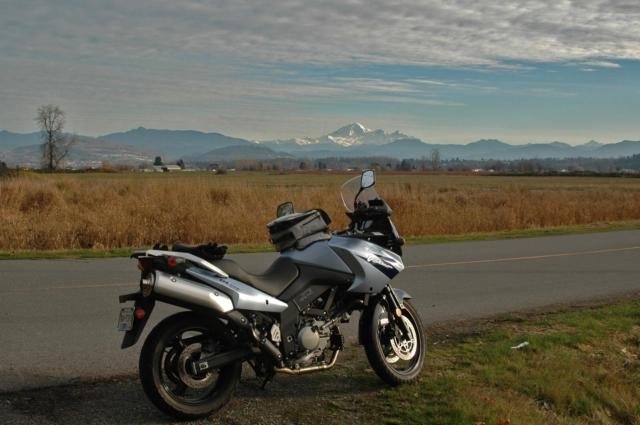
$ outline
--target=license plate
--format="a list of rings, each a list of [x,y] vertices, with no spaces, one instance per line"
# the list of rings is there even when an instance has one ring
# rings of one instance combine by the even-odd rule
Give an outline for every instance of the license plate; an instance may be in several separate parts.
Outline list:
[[[118,323],[118,330],[125,332],[131,330],[133,326],[134,316],[133,314],[134,310],[133,308],[122,308],[120,311]]]

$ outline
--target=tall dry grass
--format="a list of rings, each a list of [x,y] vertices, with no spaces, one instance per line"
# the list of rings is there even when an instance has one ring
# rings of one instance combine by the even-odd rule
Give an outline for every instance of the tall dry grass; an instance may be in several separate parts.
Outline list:
[[[289,175],[233,174],[222,176],[183,173],[174,175],[93,174],[89,175],[31,175],[0,181],[0,250],[141,247],[160,242],[170,243],[178,240],[190,243],[212,240],[229,244],[265,243],[269,241],[265,224],[273,218],[277,204],[291,199],[299,210],[315,207],[324,208],[334,220],[333,229],[344,227],[347,222],[339,196],[340,184],[351,176],[300,174]],[[527,178],[411,175],[381,175],[376,187],[394,210],[394,221],[404,236],[459,234],[640,219],[640,179],[584,178]]]

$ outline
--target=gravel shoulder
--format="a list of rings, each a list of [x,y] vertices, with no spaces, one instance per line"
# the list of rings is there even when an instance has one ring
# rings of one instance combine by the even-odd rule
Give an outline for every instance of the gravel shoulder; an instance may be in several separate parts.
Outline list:
[[[195,424],[231,424],[235,425],[264,424],[365,424],[385,422],[407,403],[407,398],[415,398],[414,402],[436,406],[449,402],[450,395],[427,391],[428,399],[423,398],[421,388],[431,382],[433,372],[437,375],[450,373],[437,364],[428,364],[423,379],[414,388],[390,389],[377,378],[367,363],[362,348],[351,341],[336,366],[328,372],[301,376],[278,375],[264,390],[249,368],[245,370],[243,378],[234,399],[216,416],[190,423]],[[146,399],[136,375],[129,374],[106,379],[78,382],[46,388],[0,393],[0,422],[4,424],[40,424],[44,425],[63,424],[169,424],[174,422],[155,409]],[[441,358],[449,350],[453,353],[469,342],[503,330],[520,326],[525,327],[537,322],[544,323],[566,314],[590,314],[598,309],[636,301],[640,299],[640,293],[616,297],[548,307],[479,320],[462,320],[446,322],[427,328],[431,351],[435,350]]]

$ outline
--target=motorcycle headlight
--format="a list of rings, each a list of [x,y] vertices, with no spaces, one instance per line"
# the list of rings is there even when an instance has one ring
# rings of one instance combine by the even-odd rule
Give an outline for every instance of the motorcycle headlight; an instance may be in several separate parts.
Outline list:
[[[141,278],[140,283],[141,292],[143,296],[143,297],[147,297],[151,295],[155,281],[155,274],[153,273],[149,273]]]

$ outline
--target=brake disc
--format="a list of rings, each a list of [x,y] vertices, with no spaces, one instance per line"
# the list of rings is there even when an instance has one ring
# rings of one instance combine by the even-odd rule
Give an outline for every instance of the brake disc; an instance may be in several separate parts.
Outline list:
[[[391,339],[390,344],[394,354],[400,359],[406,361],[411,360],[415,356],[417,349],[417,345],[416,332],[414,327],[410,320],[406,317],[402,316],[403,322],[408,332],[408,338],[401,338],[395,337]]]

